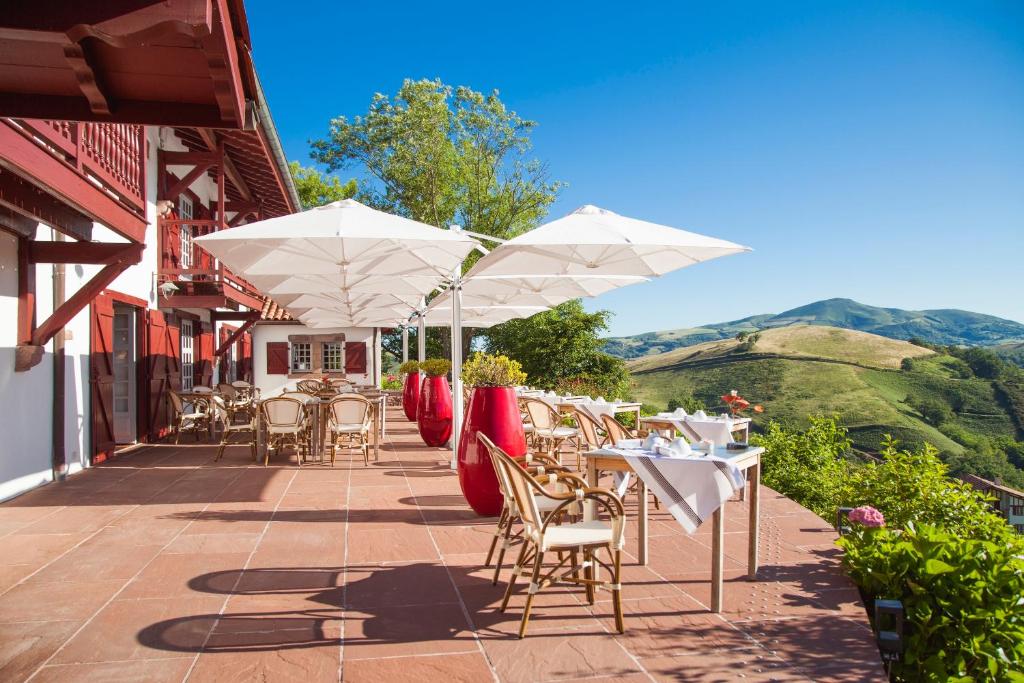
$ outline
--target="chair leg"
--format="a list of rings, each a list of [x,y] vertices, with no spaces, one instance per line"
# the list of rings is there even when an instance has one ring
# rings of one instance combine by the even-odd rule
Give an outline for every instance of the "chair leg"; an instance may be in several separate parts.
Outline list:
[[[257,450],[257,438],[255,434],[252,434],[250,441],[250,448],[253,462],[256,462],[258,457]]]
[[[220,443],[214,462],[218,462],[222,457],[229,439],[231,433],[225,430]]]
[[[621,595],[621,557],[622,551],[618,549],[614,551],[614,568],[613,585],[616,587],[612,589],[615,614],[615,619],[616,627],[619,633],[624,633],[624,622]]]
[[[595,578],[594,565],[595,561],[592,550],[583,549],[584,573],[584,577],[587,581],[586,586],[586,595],[588,604],[595,605],[595,587],[592,582]]]
[[[489,567],[499,538],[504,530],[506,517],[508,512],[507,506],[502,508],[499,518],[485,562],[484,567]]]
[[[504,612],[506,609],[521,570],[525,563],[527,553],[530,543],[525,539],[517,559],[513,567],[512,573],[499,611]]]
[[[175,432],[175,445],[180,445],[180,439],[182,428],[183,420],[179,419]]]
[[[502,546],[499,552],[496,563],[494,576],[492,581],[492,585],[497,585],[502,567],[505,554],[508,547],[511,536],[512,527],[515,520],[510,513],[506,520],[506,524],[504,536],[502,540]]]
[[[525,605],[519,632],[519,639],[525,636],[528,625],[533,600],[535,595],[540,590],[539,581],[544,554],[538,547],[534,562],[534,566],[528,593],[527,600]]]

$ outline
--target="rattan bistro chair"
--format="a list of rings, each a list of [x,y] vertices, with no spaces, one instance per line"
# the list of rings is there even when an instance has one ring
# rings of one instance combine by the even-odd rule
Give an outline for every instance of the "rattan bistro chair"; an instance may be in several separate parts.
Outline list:
[[[328,419],[331,436],[331,464],[333,468],[337,448],[344,447],[361,450],[364,459],[364,466],[368,466],[369,439],[372,411],[372,405],[369,400],[357,394],[345,394],[332,399],[328,407]]]
[[[602,425],[587,412],[579,407],[574,407],[573,414],[573,418],[576,423],[579,430],[579,434],[577,438],[580,450],[595,450],[601,448],[605,442],[605,438],[601,435]],[[579,467],[579,460],[577,466]]]
[[[230,407],[222,397],[215,395],[212,400],[211,407],[215,420],[222,423],[222,436],[214,462],[219,461],[222,457],[226,447],[234,435],[249,431],[248,443],[251,451],[253,461],[257,461],[257,435],[255,414],[249,409],[244,408],[238,409]],[[243,421],[238,421],[240,416]]]
[[[601,417],[606,435],[606,443],[613,446],[623,440],[638,438],[642,436],[640,430],[631,430],[621,423],[611,415],[602,413]],[[627,474],[624,476],[631,476],[633,480],[629,487],[628,491],[635,492],[639,495],[638,488],[638,480],[633,474]],[[657,497],[652,491],[652,495],[656,509],[660,509],[660,502]]]
[[[198,401],[192,404],[186,404],[176,392],[169,390],[168,395],[174,412],[175,436],[175,444],[180,443],[181,432],[192,432],[197,442],[199,431],[206,431],[208,436],[212,438],[212,421],[207,401]]]
[[[297,384],[298,391],[314,395],[318,395],[324,389],[324,385],[320,381],[307,379],[308,380],[300,380]]]
[[[293,398],[283,397],[275,397],[263,401],[261,405],[264,421],[267,427],[268,441],[264,465],[268,464],[271,449],[281,449],[286,443],[290,442],[295,446],[297,462],[301,468],[303,451],[309,449],[309,433],[304,404],[300,401]]]
[[[579,433],[575,427],[561,426],[562,416],[547,403],[540,399],[526,398],[523,403],[533,427],[533,434],[535,446],[542,449],[547,445],[549,453],[560,459],[559,451],[561,446],[566,440],[575,439]]]
[[[553,493],[546,490],[515,461],[485,436],[479,436],[505,478],[512,494],[523,525],[523,543],[502,602],[501,611],[506,609],[518,577],[532,563],[531,577],[519,632],[520,639],[526,634],[533,598],[543,587],[557,583],[567,583],[585,586],[589,604],[593,604],[596,589],[604,587],[612,591],[616,628],[620,633],[625,632],[621,600],[621,559],[624,537],[625,517],[622,503],[614,493],[605,489],[586,487],[563,493]],[[560,512],[591,500],[609,519],[555,524]],[[564,555],[553,569],[542,575],[544,556],[551,551]],[[611,580],[607,582],[597,580],[594,569],[598,565],[610,573]],[[555,500],[556,506],[545,515],[541,512],[539,500]],[[597,553],[603,550],[609,555],[606,562]],[[571,564],[569,568],[564,568],[568,560]]]
[[[512,529],[521,519],[510,484],[493,455],[491,455],[492,464],[503,496],[503,506],[484,566],[488,568],[500,539],[501,545],[496,561],[492,585],[497,585],[506,552],[521,535],[522,531],[513,536]],[[567,468],[544,456],[514,459],[530,476],[534,477],[541,486],[545,486],[557,493],[586,488],[586,482]],[[560,505],[558,500],[549,498],[539,498],[537,502],[539,511],[546,516]],[[577,517],[581,511],[577,509],[562,509],[558,522],[567,517]]]

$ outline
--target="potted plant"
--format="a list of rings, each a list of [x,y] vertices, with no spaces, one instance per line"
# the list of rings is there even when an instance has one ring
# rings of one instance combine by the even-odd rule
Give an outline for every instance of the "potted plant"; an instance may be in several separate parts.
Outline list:
[[[416,418],[420,434],[426,444],[430,446],[441,446],[447,443],[451,437],[453,414],[452,396],[447,378],[451,365],[450,361],[443,359],[428,359],[419,364],[419,369],[425,374],[420,389]]]
[[[482,516],[497,516],[502,508],[502,497],[490,457],[485,447],[478,439],[478,434],[484,434],[512,457],[526,455],[526,444],[522,421],[514,388],[525,383],[526,377],[519,363],[504,356],[477,353],[463,366],[462,381],[472,390],[459,442],[458,473],[460,485],[465,498],[473,510]]]
[[[399,368],[399,372],[405,375],[402,398],[402,404],[403,410],[407,418],[411,421],[416,421],[416,412],[419,399],[420,389],[419,362],[411,360],[401,364]]]

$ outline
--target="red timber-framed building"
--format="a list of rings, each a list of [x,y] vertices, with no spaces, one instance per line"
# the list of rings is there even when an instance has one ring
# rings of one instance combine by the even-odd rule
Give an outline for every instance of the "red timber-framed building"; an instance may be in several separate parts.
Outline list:
[[[50,3],[17,3],[0,14],[0,279],[0,336],[0,426],[5,440],[0,452],[0,500],[114,455],[116,446],[159,439],[168,432],[168,390],[252,377],[252,343],[249,331],[264,303],[258,292],[191,243],[195,236],[298,210],[298,200],[252,62],[245,12],[241,0],[119,0],[95,4],[60,0]]]

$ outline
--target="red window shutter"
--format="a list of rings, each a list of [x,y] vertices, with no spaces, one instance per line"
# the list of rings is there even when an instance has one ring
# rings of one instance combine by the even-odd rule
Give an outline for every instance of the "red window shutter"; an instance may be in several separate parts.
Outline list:
[[[199,352],[196,363],[197,375],[196,383],[203,386],[212,386],[213,368],[213,358],[215,350],[214,341],[214,336],[211,324],[205,323],[201,323],[201,331],[198,344]]]
[[[367,371],[367,353],[366,344],[362,342],[347,342],[344,347],[345,351],[345,372],[351,374],[365,374]]]
[[[113,349],[112,345],[113,333],[113,302],[109,295],[101,294],[93,299],[91,306],[91,349],[90,366],[91,402],[91,419],[92,463],[98,463],[108,459],[113,455],[115,444],[113,428]]]
[[[288,374],[289,369],[288,356],[288,342],[266,342],[266,349],[267,356],[266,361],[266,370],[267,374],[275,375]]]

